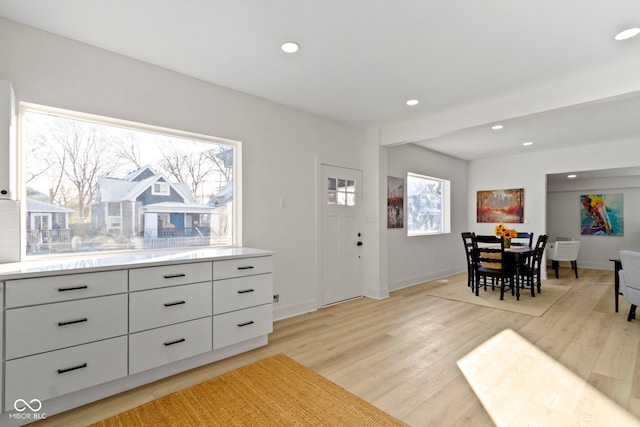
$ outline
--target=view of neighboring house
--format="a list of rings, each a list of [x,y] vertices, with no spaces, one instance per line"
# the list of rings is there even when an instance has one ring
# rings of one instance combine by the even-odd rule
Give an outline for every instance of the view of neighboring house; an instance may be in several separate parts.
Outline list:
[[[44,246],[57,243],[70,242],[71,238],[71,231],[69,227],[69,214],[76,211],[50,203],[48,196],[32,189],[28,189],[28,196],[26,201],[27,215],[26,219],[27,241],[27,252],[31,253],[37,251]]]
[[[162,175],[156,172],[149,166],[144,166],[128,174],[122,178],[102,177],[98,181],[95,198],[91,208],[92,230],[114,236],[120,235],[126,238],[157,239],[177,237],[188,237],[200,238],[210,236],[210,220],[215,207],[197,203],[188,184],[171,182]]]

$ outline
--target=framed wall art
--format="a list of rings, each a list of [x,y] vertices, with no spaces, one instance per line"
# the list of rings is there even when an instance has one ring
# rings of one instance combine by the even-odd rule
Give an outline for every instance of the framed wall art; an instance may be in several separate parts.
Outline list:
[[[483,191],[478,191],[476,204],[477,214],[477,223],[497,223],[501,222],[508,223],[524,223],[524,189],[493,190]]]
[[[581,217],[580,226],[580,235],[624,236],[624,214],[623,210],[624,204],[623,194],[591,194],[580,196]]]
[[[387,228],[404,228],[404,178],[390,177],[390,175],[387,179]]]

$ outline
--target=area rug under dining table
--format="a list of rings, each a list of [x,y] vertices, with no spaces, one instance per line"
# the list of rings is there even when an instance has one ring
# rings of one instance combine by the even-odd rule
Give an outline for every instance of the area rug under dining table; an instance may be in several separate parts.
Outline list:
[[[190,388],[172,393],[93,425],[104,427],[146,426],[163,427],[222,426],[374,426],[405,426],[407,425],[284,355],[279,354],[234,370]]]
[[[433,296],[507,311],[540,317],[554,304],[572,288],[568,286],[555,285],[543,281],[540,295],[536,292],[536,297],[531,297],[530,290],[526,289],[520,293],[520,301],[511,295],[510,291],[506,292],[503,300],[499,300],[500,292],[498,286],[493,292],[489,284],[485,293],[483,286],[480,289],[479,296],[476,296],[466,284],[466,272],[446,278],[427,282],[417,286],[424,286],[426,294]]]

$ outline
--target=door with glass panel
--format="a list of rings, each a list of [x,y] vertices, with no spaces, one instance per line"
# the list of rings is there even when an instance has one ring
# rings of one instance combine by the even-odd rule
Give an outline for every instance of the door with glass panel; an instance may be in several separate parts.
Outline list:
[[[321,217],[321,305],[326,305],[357,297],[362,296],[362,268],[361,263],[363,239],[362,232],[362,171],[354,169],[332,166],[322,164],[322,178],[320,183]]]

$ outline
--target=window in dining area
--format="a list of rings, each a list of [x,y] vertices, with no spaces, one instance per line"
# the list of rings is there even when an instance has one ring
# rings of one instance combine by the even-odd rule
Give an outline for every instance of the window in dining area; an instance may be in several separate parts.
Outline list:
[[[409,172],[407,176],[407,232],[408,236],[450,233],[450,181]]]

